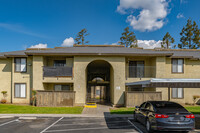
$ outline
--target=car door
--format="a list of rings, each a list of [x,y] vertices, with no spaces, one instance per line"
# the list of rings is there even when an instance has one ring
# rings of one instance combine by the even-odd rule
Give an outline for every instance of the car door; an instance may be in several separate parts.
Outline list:
[[[141,120],[143,121],[140,121],[144,124],[146,124],[146,117],[147,119],[150,111],[151,111],[151,107],[152,108],[150,103],[148,101],[145,105],[145,108],[143,109],[141,117],[142,117]]]
[[[140,105],[138,114],[137,118],[142,124],[143,120],[143,115],[146,103],[145,101],[144,103]]]

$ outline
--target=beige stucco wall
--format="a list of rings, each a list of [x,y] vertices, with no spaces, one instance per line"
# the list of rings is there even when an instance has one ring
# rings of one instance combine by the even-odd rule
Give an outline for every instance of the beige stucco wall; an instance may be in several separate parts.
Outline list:
[[[111,86],[114,86],[110,89],[113,89],[113,93],[114,97],[110,100],[114,102],[112,103],[116,105],[124,104],[124,100],[125,82],[125,57],[104,57],[98,56],[94,57],[84,56],[75,56],[74,59],[74,91],[76,91],[76,96],[75,103],[78,104],[84,104],[86,99],[86,80],[87,82],[86,75],[86,69],[88,64],[93,61],[98,60],[102,60],[106,61],[110,64],[113,69],[113,73],[111,70],[111,78],[112,82],[113,82]],[[113,74],[113,78],[112,76]],[[112,95],[111,96],[112,98]]]
[[[3,91],[7,91],[7,94],[6,99],[9,104],[11,101],[11,75],[12,63],[12,59],[10,58],[6,58],[8,59],[0,59],[0,101],[3,97],[3,96],[1,92]]]
[[[193,104],[193,96],[196,95],[200,95],[200,88],[184,88],[184,94],[183,92],[184,98],[179,99],[177,98],[172,98],[172,93],[171,95],[172,90],[170,87],[170,101],[172,101],[184,104],[186,103]],[[156,88],[156,91],[162,91],[162,100],[168,100],[168,88],[165,87],[159,88],[160,87]]]
[[[73,84],[63,83],[44,83],[44,89],[47,90],[54,90],[56,84],[57,85],[70,85],[70,91],[73,91]]]
[[[33,89],[36,90],[44,90],[43,81],[43,67],[44,65],[43,60],[43,56],[33,56],[33,61],[32,65],[33,69]]]
[[[73,65],[73,58],[71,57],[57,56],[53,56],[55,57],[44,57],[44,66],[54,66],[54,60],[66,60],[66,66],[72,67]]]
[[[29,104],[30,103],[30,99],[32,86],[31,87],[32,78],[31,73],[32,75],[32,57],[28,57],[27,60],[27,72],[23,73],[19,72],[15,72],[15,67],[14,58],[12,58],[12,82],[13,80],[12,85],[13,87],[12,88],[13,94],[12,92],[13,99],[13,103]],[[26,84],[26,98],[15,98],[14,95],[14,89],[15,83],[22,83]]]

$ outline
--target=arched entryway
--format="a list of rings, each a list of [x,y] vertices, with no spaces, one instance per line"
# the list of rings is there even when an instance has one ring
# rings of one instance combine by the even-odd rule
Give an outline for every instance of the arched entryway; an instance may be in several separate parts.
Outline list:
[[[112,75],[110,74],[111,72],[112,67],[107,61],[101,60],[96,60],[89,63],[86,70],[87,80],[86,100],[87,103],[92,103],[94,102],[100,104],[106,104],[111,102],[111,82]]]

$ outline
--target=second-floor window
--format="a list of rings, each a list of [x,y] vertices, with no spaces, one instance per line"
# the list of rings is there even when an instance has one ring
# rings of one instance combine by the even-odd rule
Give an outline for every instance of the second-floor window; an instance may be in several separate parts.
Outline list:
[[[144,77],[144,61],[129,61],[129,77],[132,78],[130,77],[135,77],[139,78]]]
[[[27,70],[27,59],[25,58],[15,58],[15,71],[18,72],[26,72]]]
[[[66,60],[54,60],[54,65],[55,67],[59,67],[66,66]]]
[[[183,73],[183,68],[184,60],[182,59],[172,59],[172,73]]]

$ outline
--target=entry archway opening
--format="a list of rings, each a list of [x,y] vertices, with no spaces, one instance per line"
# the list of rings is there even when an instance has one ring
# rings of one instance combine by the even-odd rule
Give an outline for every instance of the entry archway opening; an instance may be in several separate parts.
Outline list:
[[[86,71],[87,75],[87,82],[86,99],[86,103],[94,103],[103,104],[107,104],[111,102],[111,96],[110,94],[112,93],[110,88],[111,88],[110,80],[112,76],[111,76],[110,72],[111,72],[112,67],[107,61],[101,60],[96,60],[91,62],[90,62],[87,67]]]

